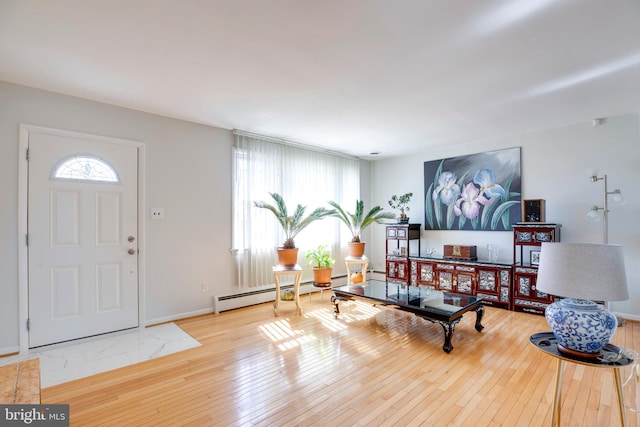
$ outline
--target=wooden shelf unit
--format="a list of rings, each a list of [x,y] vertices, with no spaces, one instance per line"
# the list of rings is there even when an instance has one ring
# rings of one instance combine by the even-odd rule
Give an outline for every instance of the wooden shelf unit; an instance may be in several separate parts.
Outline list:
[[[531,312],[537,314],[543,314],[547,306],[554,302],[554,296],[536,290],[538,267],[536,263],[532,263],[532,253],[538,253],[543,242],[560,242],[560,224],[542,223],[519,223],[513,225],[514,252],[513,295],[513,310]]]
[[[410,273],[409,259],[411,251],[412,241],[417,243],[417,256],[420,256],[420,230],[421,224],[395,224],[386,226],[386,281],[408,284]]]

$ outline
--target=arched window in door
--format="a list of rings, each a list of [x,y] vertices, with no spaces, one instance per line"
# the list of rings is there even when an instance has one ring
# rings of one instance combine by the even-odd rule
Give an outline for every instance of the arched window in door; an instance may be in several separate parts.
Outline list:
[[[114,168],[104,160],[99,158],[87,155],[74,155],[74,156],[64,159],[55,166],[52,173],[52,179],[109,183],[119,183],[120,179]]]

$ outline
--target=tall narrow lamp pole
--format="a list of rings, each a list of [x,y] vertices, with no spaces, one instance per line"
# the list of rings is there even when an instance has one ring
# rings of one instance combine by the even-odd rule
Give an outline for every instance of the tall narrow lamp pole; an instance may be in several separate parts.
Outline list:
[[[603,208],[595,207],[598,209],[602,209],[603,211],[602,224],[603,222],[603,243],[606,244],[608,243],[608,196],[609,192],[608,191],[607,176],[606,174],[602,177],[592,176],[591,181],[595,183],[599,180],[603,180],[604,182]]]
[[[591,219],[595,220],[599,219],[598,211],[603,210],[602,218],[603,226],[603,243],[608,245],[608,215],[609,211],[608,206],[608,199],[609,195],[613,195],[613,199],[614,203],[624,204],[624,198],[620,190],[616,189],[611,191],[608,188],[607,176],[606,173],[603,177],[599,177],[596,175],[591,176],[591,181],[595,183],[601,179],[604,183],[603,207],[595,206],[597,205],[592,206],[587,216]]]
[[[608,199],[609,195],[612,195],[614,203],[623,204],[625,203],[624,197],[619,189],[609,191],[608,187],[607,176],[605,173],[601,178],[595,174],[589,179],[594,183],[600,180],[604,181],[603,207],[593,206],[592,207],[587,215],[587,217],[593,220],[599,220],[598,210],[603,210],[602,218],[603,228],[603,244],[608,244],[608,215],[609,211],[608,206]],[[610,307],[610,301],[606,300],[605,305],[608,310]],[[622,324],[622,320],[617,323]]]

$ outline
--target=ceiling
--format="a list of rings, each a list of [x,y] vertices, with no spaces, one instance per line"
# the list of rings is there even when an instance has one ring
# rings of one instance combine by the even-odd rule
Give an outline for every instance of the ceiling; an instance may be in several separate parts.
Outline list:
[[[501,137],[583,122],[602,117],[640,111],[640,0],[397,0],[0,0],[0,80],[29,86],[228,129],[238,129],[366,158],[403,155],[435,147]]]

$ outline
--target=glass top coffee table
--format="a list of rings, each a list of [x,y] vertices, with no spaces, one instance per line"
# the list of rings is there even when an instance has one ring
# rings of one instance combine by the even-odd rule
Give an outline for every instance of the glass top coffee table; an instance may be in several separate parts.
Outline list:
[[[443,350],[448,353],[453,349],[451,342],[455,326],[462,318],[464,313],[471,311],[476,311],[476,319],[475,328],[479,333],[483,328],[481,322],[484,311],[481,297],[438,291],[422,287],[416,287],[395,283],[371,280],[362,286],[350,285],[333,288],[333,294],[331,300],[334,305],[334,314],[336,318],[340,314],[339,302],[348,300],[359,299],[371,302],[375,305],[382,305],[399,310],[409,312],[431,322],[440,324],[443,328],[445,336]]]

